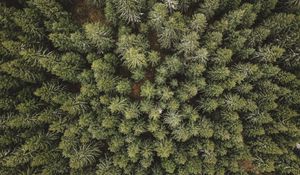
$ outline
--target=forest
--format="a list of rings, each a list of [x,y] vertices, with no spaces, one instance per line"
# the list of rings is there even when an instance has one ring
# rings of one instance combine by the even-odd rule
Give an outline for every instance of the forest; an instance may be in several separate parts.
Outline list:
[[[0,0],[0,175],[216,175],[300,175],[300,0]]]

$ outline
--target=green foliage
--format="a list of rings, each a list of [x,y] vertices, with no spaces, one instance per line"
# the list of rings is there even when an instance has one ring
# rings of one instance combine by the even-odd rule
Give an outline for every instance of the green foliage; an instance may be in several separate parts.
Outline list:
[[[52,41],[53,45],[59,49],[60,50],[67,51],[71,50],[72,51],[76,51],[80,52],[85,53],[91,49],[90,43],[87,42],[87,40],[83,34],[79,32],[75,32],[70,34],[56,33],[52,33],[49,35],[49,39]]]
[[[186,29],[186,25],[184,22],[183,16],[179,13],[177,12],[170,16],[169,18],[165,23],[162,28],[163,29],[158,30],[156,29],[159,33],[159,37],[158,41],[160,42],[162,48],[169,48],[177,42],[179,42],[178,41],[182,35],[182,34]]]
[[[139,1],[133,0],[118,0],[120,1],[116,1],[117,9],[118,14],[119,14],[121,19],[125,20],[127,22],[131,22],[135,23],[136,22],[140,22],[141,20],[142,9],[144,2],[143,0]]]
[[[298,175],[300,167],[299,147],[300,133],[299,107],[300,103],[300,83],[299,79],[300,59],[300,35],[299,0],[256,0],[252,1],[232,0],[87,0],[13,0],[15,1],[0,1],[0,175],[30,174],[61,175],[66,174],[105,175],[152,174],[156,175],[173,174],[185,175],[212,174],[281,174]]]
[[[70,167],[73,168],[77,169],[82,168],[86,166],[91,165],[96,161],[96,158],[99,153],[99,148],[98,150],[97,146],[89,145],[83,145],[78,148],[80,149],[74,149],[74,153],[71,155],[70,156]]]
[[[159,157],[164,158],[168,158],[170,155],[171,154],[174,152],[174,147],[172,142],[170,141],[172,140],[163,140],[163,141],[156,144],[156,146],[155,150],[157,153]]]
[[[141,87],[141,96],[144,97],[149,98],[149,99],[154,97],[156,93],[156,90],[154,86],[148,81],[144,83]]]
[[[146,66],[147,65],[145,56],[140,50],[133,48],[128,49],[125,53],[124,58],[124,62],[127,66],[129,69],[142,68]]]
[[[156,30],[160,30],[160,29],[163,24],[167,19],[168,15],[168,11],[166,6],[164,6],[166,5],[161,3],[157,3],[153,6],[153,10],[150,11],[149,16],[150,20],[149,22],[151,26],[153,26]]]
[[[112,99],[109,106],[108,107],[112,113],[119,112],[123,112],[125,109],[127,105],[127,101],[126,99],[121,97],[122,98],[115,97],[117,98]]]
[[[196,31],[198,34],[202,34],[204,32],[207,25],[207,21],[206,18],[203,14],[199,13],[197,15],[196,13],[193,17],[193,19],[190,24],[192,30]]]
[[[41,64],[48,70],[52,72],[53,74],[58,76],[62,78],[63,80],[76,82],[77,80],[78,82],[77,77],[82,69],[82,66],[83,68],[85,62],[84,61],[81,57],[80,59],[80,55],[70,52],[68,53],[66,53],[59,58],[46,58],[42,60],[41,59]]]
[[[183,37],[181,40],[179,45],[178,46],[178,51],[182,53],[184,53],[185,58],[189,59],[190,55],[194,55],[194,53],[198,48],[199,44],[198,39],[199,41],[199,37],[197,33],[196,32],[192,32],[184,36]]]
[[[84,26],[84,28],[87,39],[89,39],[92,44],[96,46],[96,48],[100,50],[100,52],[103,52],[111,48],[113,44],[113,40],[111,36],[111,33],[110,28],[106,27],[99,23],[95,23],[93,24],[89,23]]]
[[[271,47],[272,48],[268,47],[259,49],[258,53],[256,54],[260,62],[275,62],[276,60],[277,59],[281,57],[284,52],[284,49],[278,47],[274,47],[275,46]]]
[[[105,4],[105,9],[104,9],[106,20],[110,22],[111,23],[113,24],[111,25],[116,25],[118,19],[117,17],[117,13],[115,13],[116,9],[116,7],[115,7],[113,2],[109,1],[106,1]],[[98,1],[100,0],[96,0]]]
[[[131,91],[131,85],[127,79],[122,80],[124,81],[119,81],[116,87],[117,92],[119,92],[121,94],[128,95]]]
[[[213,17],[215,13],[215,12],[219,6],[220,5],[220,1],[218,0],[206,0],[201,4],[200,9],[199,11],[205,15],[208,19]]]

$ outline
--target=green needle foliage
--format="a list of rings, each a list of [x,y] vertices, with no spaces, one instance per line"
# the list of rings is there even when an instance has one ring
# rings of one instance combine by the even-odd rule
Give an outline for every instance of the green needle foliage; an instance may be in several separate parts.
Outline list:
[[[300,174],[300,10],[300,0],[71,0],[1,0],[0,5],[0,175],[159,175],[269,175],[273,174],[292,175]]]

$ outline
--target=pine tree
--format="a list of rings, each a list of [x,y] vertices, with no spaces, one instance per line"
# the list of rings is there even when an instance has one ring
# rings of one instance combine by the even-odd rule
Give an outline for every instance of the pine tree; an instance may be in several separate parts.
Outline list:
[[[40,61],[43,66],[54,74],[58,76],[67,81],[78,82],[77,77],[82,69],[85,63],[84,62],[80,57],[81,56],[74,53],[70,52],[61,56],[61,58],[54,57],[42,58],[41,61]]]
[[[179,13],[174,13],[173,15],[169,17],[168,21],[164,22],[166,23],[161,31],[162,32],[159,32],[159,41],[163,49],[164,48],[169,48],[173,45],[177,43],[180,38],[180,37],[185,30],[186,23],[185,25],[182,15]]]
[[[86,36],[90,41],[90,42],[96,46],[96,48],[100,50],[100,52],[103,52],[111,48],[113,43],[113,40],[111,36],[111,32],[110,29],[103,25],[99,23],[95,23],[93,24],[89,23],[84,26]]]
[[[155,3],[152,10],[149,12],[149,16],[150,20],[149,21],[150,25],[154,27],[155,30],[160,31],[162,26],[163,26],[163,23],[166,22],[166,21],[168,17],[168,10],[166,5],[162,3]]]
[[[105,10],[104,8],[106,20],[113,24],[114,25],[118,24],[117,23],[118,17],[117,19],[117,14],[115,12],[116,10],[113,2],[109,1],[105,1]]]
[[[148,81],[147,81],[142,85],[141,90],[141,96],[144,97],[151,99],[152,98],[156,95],[156,90],[152,83]]]
[[[144,1],[126,0],[121,0],[116,2],[117,7],[117,11],[122,19],[126,21],[127,22],[131,23],[140,22],[141,20],[141,16],[142,12],[141,11],[145,2]]]
[[[205,16],[201,13],[197,13],[199,14],[195,14],[193,17],[193,19],[190,24],[191,29],[195,31],[199,34],[202,34],[204,32],[207,25],[207,21]]]
[[[212,1],[206,0],[201,4],[200,9],[199,11],[205,15],[207,19],[209,19],[213,17],[215,13],[215,12],[219,6],[220,2],[219,0],[214,0]]]
[[[91,145],[83,145],[78,148],[80,149],[74,149],[74,152],[71,156],[70,154],[70,167],[73,168],[78,169],[92,164],[96,161],[96,157],[99,153],[99,149],[95,146]]]
[[[180,42],[178,46],[178,49],[180,53],[184,53],[184,56],[187,60],[190,56],[191,55],[195,55],[195,52],[198,48],[199,44],[198,39],[199,41],[199,37],[197,33],[196,32],[192,32],[184,36],[183,37]]]
[[[138,49],[134,48],[130,48],[125,52],[124,57],[124,62],[127,66],[130,69],[141,68],[146,66],[147,64],[145,55]]]

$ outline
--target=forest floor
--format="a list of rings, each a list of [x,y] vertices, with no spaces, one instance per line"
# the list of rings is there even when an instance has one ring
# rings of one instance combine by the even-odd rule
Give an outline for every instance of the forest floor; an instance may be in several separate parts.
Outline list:
[[[89,5],[87,2],[87,0],[74,0],[71,8],[71,12],[73,19],[81,25],[88,22],[104,22],[105,20],[105,16],[103,12],[103,8],[102,11],[100,8],[93,6]]]

